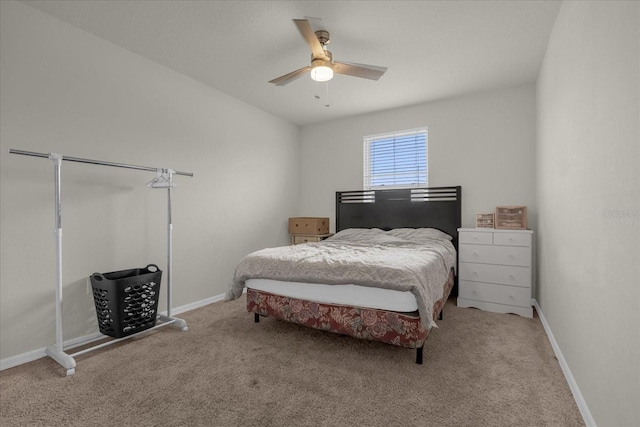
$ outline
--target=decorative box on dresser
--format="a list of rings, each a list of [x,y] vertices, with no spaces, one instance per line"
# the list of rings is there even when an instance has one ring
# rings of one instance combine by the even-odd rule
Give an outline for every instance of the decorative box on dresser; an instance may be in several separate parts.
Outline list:
[[[532,250],[533,230],[517,230],[460,228],[459,233],[459,286],[457,303],[458,307],[473,307],[492,312],[513,313],[530,318],[534,316],[531,301],[532,265]]]

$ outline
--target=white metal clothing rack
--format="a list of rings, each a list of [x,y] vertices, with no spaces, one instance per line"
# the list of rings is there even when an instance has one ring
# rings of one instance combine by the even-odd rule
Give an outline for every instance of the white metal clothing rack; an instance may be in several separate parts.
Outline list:
[[[179,328],[183,331],[187,331],[188,327],[184,320],[171,315],[172,301],[172,236],[173,230],[171,212],[171,190],[173,186],[172,179],[173,174],[193,177],[193,173],[176,171],[169,169],[157,168],[96,160],[65,156],[55,153],[42,153],[11,149],[9,153],[50,159],[54,162],[55,198],[55,247],[57,268],[56,273],[56,344],[47,347],[45,353],[66,369],[67,376],[74,375],[76,364],[74,357],[138,335],[135,334],[103,343],[72,354],[66,353],[63,348],[62,307],[62,223],[61,200],[61,165],[63,160],[67,161],[133,169],[155,172],[160,175],[169,177],[165,185],[149,185],[153,188],[167,188],[168,206],[168,219],[167,232],[168,236],[167,253],[167,315],[158,315],[157,320],[161,322],[153,328],[138,333],[143,333],[163,326],[170,325]]]

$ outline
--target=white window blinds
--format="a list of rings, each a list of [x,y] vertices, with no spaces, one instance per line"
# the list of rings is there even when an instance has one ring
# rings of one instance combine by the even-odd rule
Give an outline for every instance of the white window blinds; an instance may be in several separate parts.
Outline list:
[[[426,128],[416,129],[391,133],[367,136],[363,137],[364,147],[364,189],[400,188],[423,187],[428,186],[428,133]]]

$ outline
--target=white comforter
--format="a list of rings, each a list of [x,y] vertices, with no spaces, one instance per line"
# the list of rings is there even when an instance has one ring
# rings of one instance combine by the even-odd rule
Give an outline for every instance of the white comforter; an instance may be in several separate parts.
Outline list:
[[[456,254],[449,235],[433,229],[397,229],[386,232],[379,229],[347,229],[322,242],[263,249],[247,255],[237,266],[233,282],[226,296],[227,301],[240,298],[247,279],[259,278],[288,281],[333,284],[353,284],[410,292],[416,296],[418,310],[424,326],[428,329],[434,326],[432,310],[434,304],[442,295],[442,285],[447,281],[450,269],[456,266]]]

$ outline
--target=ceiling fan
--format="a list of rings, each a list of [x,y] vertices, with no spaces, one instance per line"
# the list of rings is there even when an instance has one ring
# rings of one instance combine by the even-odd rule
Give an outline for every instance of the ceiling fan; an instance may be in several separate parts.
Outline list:
[[[295,80],[309,71],[313,80],[321,82],[330,80],[334,73],[369,79],[374,80],[378,80],[386,71],[388,67],[384,67],[362,64],[333,61],[331,52],[326,48],[330,41],[330,35],[328,31],[324,30],[313,31],[308,19],[293,19],[295,24],[311,49],[311,64],[307,66],[281,76],[269,81],[277,86],[283,86]]]

